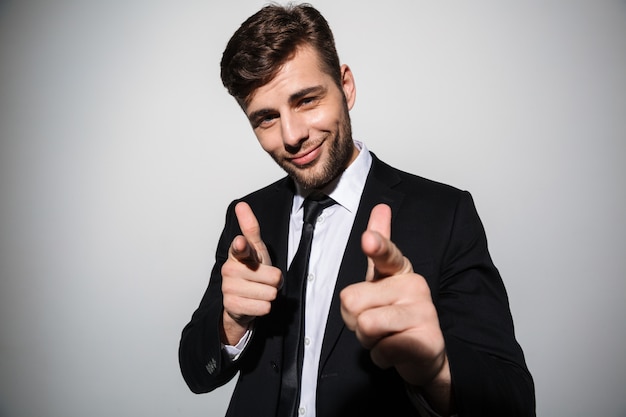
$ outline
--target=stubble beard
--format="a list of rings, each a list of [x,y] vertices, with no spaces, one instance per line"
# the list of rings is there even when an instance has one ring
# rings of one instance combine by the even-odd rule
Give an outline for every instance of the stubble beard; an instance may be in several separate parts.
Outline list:
[[[351,124],[347,107],[344,114],[339,130],[334,138],[327,138],[326,141],[330,140],[327,158],[325,162],[315,161],[312,164],[301,167],[297,167],[285,159],[281,159],[275,155],[271,155],[281,168],[297,183],[305,189],[320,189],[341,175],[348,165],[352,157],[354,144],[352,139]],[[323,163],[325,164],[314,171],[316,165]]]

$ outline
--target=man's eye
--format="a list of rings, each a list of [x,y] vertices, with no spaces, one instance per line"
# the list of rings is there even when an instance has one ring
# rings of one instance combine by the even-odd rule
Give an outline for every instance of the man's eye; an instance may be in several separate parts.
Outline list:
[[[316,97],[307,97],[303,98],[300,104],[303,105],[307,105],[312,103],[316,101]]]
[[[276,115],[266,115],[256,120],[258,121],[254,124],[258,127],[267,126],[271,124],[278,116]]]

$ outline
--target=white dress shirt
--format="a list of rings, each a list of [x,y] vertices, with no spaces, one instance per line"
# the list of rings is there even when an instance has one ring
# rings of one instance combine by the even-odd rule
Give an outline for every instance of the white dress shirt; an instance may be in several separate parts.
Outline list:
[[[324,333],[337,277],[347,243],[372,161],[370,153],[362,143],[355,141],[355,145],[360,151],[357,157],[338,179],[321,191],[333,198],[337,204],[326,208],[319,216],[315,228],[309,261],[306,294],[304,334],[304,352],[301,385],[301,396],[298,414],[302,416],[315,417],[315,407],[318,370]],[[303,203],[306,196],[299,192],[294,197],[290,221],[288,247],[288,260],[290,264],[298,247],[303,225]]]
[[[372,157],[363,143],[354,140],[355,145],[360,152],[358,156],[339,178],[321,191],[335,200],[336,204],[325,209],[318,218],[314,233],[309,263],[309,271],[307,281],[305,312],[305,341],[301,385],[301,396],[298,412],[299,416],[316,417],[316,401],[317,379],[322,344],[329,311],[341,262],[360,202],[361,197],[372,162]],[[299,189],[294,198],[291,211],[288,241],[288,264],[290,264],[298,247],[303,225],[303,203],[306,195]],[[407,388],[407,394],[421,416],[438,417],[422,396]],[[223,346],[231,359],[236,361],[249,340],[253,330],[248,330],[236,346]]]
[[[337,204],[325,209],[318,218],[314,233],[309,261],[309,272],[307,280],[305,311],[305,342],[301,386],[301,398],[299,408],[299,416],[315,417],[315,408],[318,370],[324,333],[337,277],[342,259],[353,224],[373,158],[363,143],[354,140],[355,145],[360,152],[356,158],[338,179],[334,181],[321,191],[334,199]],[[303,225],[303,202],[307,195],[299,190],[294,197],[290,219],[288,242],[288,265],[292,260],[298,247]],[[250,338],[252,330],[248,330],[236,346],[225,345],[224,348],[232,360],[237,360]]]

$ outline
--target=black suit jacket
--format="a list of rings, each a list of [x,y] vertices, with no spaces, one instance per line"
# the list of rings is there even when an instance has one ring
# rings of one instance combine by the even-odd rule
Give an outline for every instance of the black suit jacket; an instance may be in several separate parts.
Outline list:
[[[408,397],[404,383],[394,369],[381,370],[372,363],[368,352],[344,324],[340,314],[339,291],[348,285],[364,280],[367,262],[360,246],[360,237],[366,227],[371,209],[378,203],[387,203],[392,209],[392,240],[429,284],[445,340],[452,375],[454,396],[459,416],[530,416],[535,414],[534,386],[521,349],[516,341],[505,288],[488,252],[485,233],[469,193],[396,170],[373,156],[373,161],[336,283],[323,343],[318,376],[317,416],[382,416],[393,410],[393,416],[412,416],[417,414]],[[232,363],[221,350],[219,325],[222,315],[221,266],[226,261],[230,242],[240,231],[234,212],[235,201],[228,208],[225,227],[219,241],[215,263],[208,288],[190,322],[183,330],[179,351],[182,374],[193,393],[208,392],[228,382],[239,371],[240,375],[229,406],[228,416],[271,416],[275,414],[280,389],[284,307],[279,296],[269,315],[257,318],[252,339],[238,361]],[[294,189],[292,180],[285,178],[243,198],[251,206],[261,225],[261,232],[274,264],[286,274],[288,224]]]

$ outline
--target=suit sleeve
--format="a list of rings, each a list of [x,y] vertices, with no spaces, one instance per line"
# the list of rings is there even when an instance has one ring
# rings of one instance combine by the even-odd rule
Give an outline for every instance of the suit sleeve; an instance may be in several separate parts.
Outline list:
[[[515,338],[513,324],[506,291],[499,273],[489,255],[484,229],[469,193],[462,192],[454,212],[453,221],[443,254],[436,305],[438,310],[451,370],[454,395],[459,416],[535,416],[534,384],[526,366],[523,353]]]
[[[220,237],[216,254],[216,262],[212,271],[208,287],[197,309],[193,314],[191,320],[183,329],[179,347],[179,363],[183,377],[190,389],[195,393],[203,393],[208,392],[223,385],[232,379],[238,370],[235,364],[231,362],[220,341],[220,327],[223,309],[223,298],[221,290],[221,268],[228,256],[228,251],[233,238],[240,233],[234,210],[235,201],[228,208],[225,227]]]

